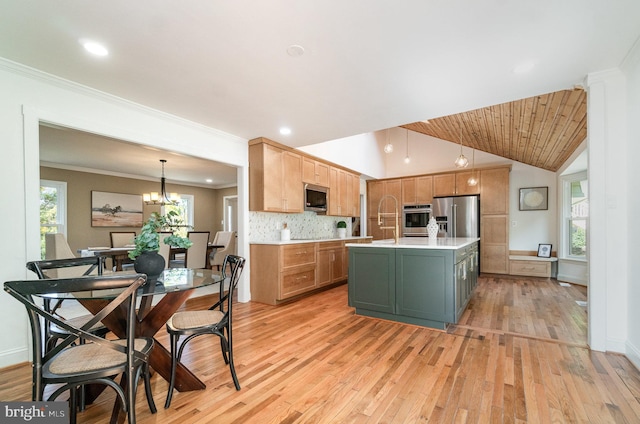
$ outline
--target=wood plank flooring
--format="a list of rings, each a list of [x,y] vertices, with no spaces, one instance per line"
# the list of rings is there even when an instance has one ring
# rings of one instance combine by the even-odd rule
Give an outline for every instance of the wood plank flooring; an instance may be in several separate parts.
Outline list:
[[[235,360],[242,391],[236,391],[220,355],[218,339],[211,337],[193,341],[183,361],[208,385],[204,391],[174,394],[171,409],[162,409],[168,384],[156,374],[151,378],[158,411],[154,416],[148,411],[142,387],[138,394],[137,411],[139,423],[442,423],[635,423],[640,422],[640,373],[624,356],[590,351],[586,346],[586,309],[573,306],[576,300],[586,300],[586,289],[578,287],[561,288],[555,280],[513,278],[487,275],[481,277],[475,294],[460,324],[445,332],[358,316],[348,307],[346,285],[289,304],[276,307],[256,303],[236,304],[234,319]],[[0,400],[28,400],[30,396],[30,366],[24,365],[1,370]],[[81,423],[107,423],[114,395],[109,390],[78,416]],[[197,298],[188,303],[187,308],[202,308],[204,298]],[[168,338],[162,335],[160,339],[165,344]]]

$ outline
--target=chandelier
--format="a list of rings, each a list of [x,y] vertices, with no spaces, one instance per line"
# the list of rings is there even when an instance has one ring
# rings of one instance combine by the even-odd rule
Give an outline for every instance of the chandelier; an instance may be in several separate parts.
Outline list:
[[[173,193],[167,194],[165,186],[164,164],[167,162],[165,159],[159,159],[162,165],[161,188],[160,193],[156,192],[146,193],[143,194],[143,198],[144,202],[148,205],[159,205],[161,206],[171,204],[169,205],[174,205],[181,199],[177,193]]]
[[[460,125],[460,154],[458,158],[454,161],[455,166],[458,168],[466,168],[468,165],[468,159],[463,155],[462,148],[462,128]]]

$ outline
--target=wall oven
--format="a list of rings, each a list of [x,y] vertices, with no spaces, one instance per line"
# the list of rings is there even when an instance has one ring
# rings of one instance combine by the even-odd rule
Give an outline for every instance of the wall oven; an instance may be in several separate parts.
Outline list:
[[[431,204],[424,204],[422,205],[406,205],[403,207],[402,226],[402,232],[404,237],[428,237],[427,228],[432,211]]]

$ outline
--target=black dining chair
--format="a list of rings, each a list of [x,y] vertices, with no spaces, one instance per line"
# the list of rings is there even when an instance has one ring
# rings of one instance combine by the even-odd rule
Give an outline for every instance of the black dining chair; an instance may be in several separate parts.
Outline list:
[[[101,275],[104,267],[104,257],[98,256],[49,260],[31,261],[26,263],[26,267],[31,271],[35,273],[39,279],[45,279],[65,277],[76,277],[94,274]],[[45,326],[43,333],[45,352],[50,350],[54,346],[58,340],[67,337],[69,332],[55,324]],[[67,319],[59,313],[65,299],[59,299],[43,298],[43,305],[46,311],[62,319]],[[84,314],[79,316],[68,318],[68,323],[75,326],[82,326],[94,316],[90,314]],[[102,337],[108,332],[108,329],[99,321],[94,324],[90,330],[93,333]]]
[[[113,388],[123,408],[128,414],[128,423],[135,424],[135,400],[137,383],[142,373],[144,378],[147,401],[152,414],[156,412],[151,390],[148,361],[153,345],[153,338],[135,338],[137,290],[147,281],[145,274],[92,276],[62,279],[11,281],[3,283],[5,291],[23,304],[26,308],[29,318],[32,335],[33,374],[32,401],[44,401],[44,387],[53,384],[58,385],[46,401],[54,401],[64,392],[69,391],[70,423],[76,423],[77,396],[78,388],[87,384],[102,384]],[[103,305],[93,318],[80,327],[74,326],[46,310],[35,301],[35,297],[45,297],[99,290],[122,291]],[[126,333],[122,339],[110,340],[98,336],[89,331],[94,324],[104,319],[117,308],[126,311]],[[54,324],[68,331],[68,336],[49,351],[44,353],[41,339],[42,325],[41,320],[47,324]],[[112,378],[120,373],[123,377],[119,385]]]
[[[223,279],[220,284],[219,293],[219,300],[207,310],[175,312],[167,322],[166,329],[170,336],[171,366],[170,383],[164,408],[170,408],[175,382],[175,376],[177,364],[180,360],[187,343],[196,337],[208,334],[220,337],[221,349],[225,364],[229,365],[232,377],[236,390],[240,390],[240,385],[236,374],[233,357],[232,330],[232,310],[233,296],[245,263],[245,259],[239,256],[229,255],[224,260],[222,271]],[[182,342],[178,344],[180,336],[186,336]],[[226,282],[228,286],[228,291],[223,290]],[[229,265],[229,275],[225,273]]]

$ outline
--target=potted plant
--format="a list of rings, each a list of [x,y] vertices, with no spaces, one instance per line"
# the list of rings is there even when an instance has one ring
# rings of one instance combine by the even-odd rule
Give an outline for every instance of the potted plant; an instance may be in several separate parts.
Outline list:
[[[135,248],[127,255],[134,260],[134,269],[138,272],[147,274],[148,280],[155,280],[165,268],[165,260],[158,252],[160,248],[160,236],[159,231],[166,229],[174,229],[181,226],[182,222],[179,218],[179,214],[175,211],[169,211],[166,215],[161,215],[154,211],[143,224],[139,234],[135,239]],[[187,248],[191,247],[193,243],[187,238],[175,235],[171,235],[164,238],[163,243],[174,247]]]
[[[346,238],[346,235],[347,225],[345,221],[338,221],[337,224],[336,223],[339,238]]]

